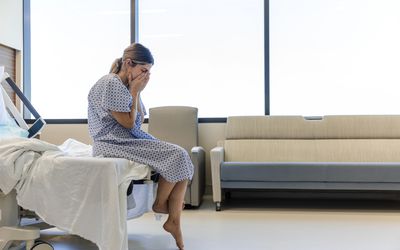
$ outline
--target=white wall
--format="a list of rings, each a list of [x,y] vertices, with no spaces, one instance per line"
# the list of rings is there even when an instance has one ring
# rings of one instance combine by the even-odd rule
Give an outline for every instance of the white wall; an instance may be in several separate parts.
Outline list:
[[[41,135],[41,139],[48,142],[58,145],[62,144],[67,138],[72,138],[87,144],[91,144],[91,140],[88,133],[88,129],[87,124],[77,124],[73,125],[69,124],[52,124],[46,126]],[[205,149],[206,153],[206,178],[207,192],[210,193],[211,187],[211,174],[210,161],[209,154],[211,149],[217,145],[218,140],[223,140],[225,133],[225,123],[200,123],[199,126],[199,144]],[[143,130],[147,131],[147,124],[143,124]]]
[[[22,51],[23,45],[23,0],[0,0],[0,43],[2,44],[20,51]]]
[[[22,66],[23,34],[23,0],[0,0],[0,44],[7,46],[16,50],[16,79],[14,79],[18,86],[21,88],[23,79],[22,76]],[[16,105],[20,110],[21,106],[20,101]]]

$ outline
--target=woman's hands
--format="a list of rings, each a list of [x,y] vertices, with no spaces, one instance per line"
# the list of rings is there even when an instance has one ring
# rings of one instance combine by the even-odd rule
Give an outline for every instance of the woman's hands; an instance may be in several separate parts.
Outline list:
[[[137,112],[142,112],[140,102],[140,93],[146,86],[149,80],[150,72],[143,72],[133,78],[132,72],[128,74],[128,82],[129,90],[132,96],[133,100],[132,106],[130,112],[121,112],[111,111],[112,116],[117,120],[119,124],[128,129],[132,129],[135,125],[136,115],[137,117]]]
[[[134,96],[135,96],[141,92],[146,86],[149,80],[150,76],[150,72],[143,72],[135,77],[133,77],[131,73],[130,75],[129,73],[128,78],[129,89],[133,97]]]

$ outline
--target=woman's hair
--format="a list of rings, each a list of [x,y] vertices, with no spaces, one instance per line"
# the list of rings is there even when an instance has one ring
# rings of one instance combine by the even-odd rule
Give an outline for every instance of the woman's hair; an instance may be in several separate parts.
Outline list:
[[[136,66],[138,64],[154,64],[154,59],[149,49],[138,43],[134,43],[127,47],[124,51],[123,56],[120,58],[115,59],[111,67],[110,72],[111,73],[113,73],[118,74],[120,71],[122,67],[123,62],[127,59],[131,59],[135,65],[132,66]]]

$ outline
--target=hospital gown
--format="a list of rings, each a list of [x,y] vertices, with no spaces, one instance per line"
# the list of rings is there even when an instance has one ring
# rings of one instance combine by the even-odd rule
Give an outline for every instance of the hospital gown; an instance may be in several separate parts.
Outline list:
[[[142,116],[146,114],[144,105],[140,100],[140,104],[144,114],[137,112],[135,123],[133,129],[128,129],[119,124],[111,115],[111,111],[122,112],[130,112],[133,99],[128,89],[116,74],[110,74],[101,78],[91,89],[88,96],[88,120],[89,132],[94,142],[93,151],[93,156],[115,157],[128,159],[140,163],[148,165],[161,174],[161,176],[169,182],[176,182],[192,178],[194,169],[191,159],[186,150],[177,145],[162,141],[141,130],[142,120]]]

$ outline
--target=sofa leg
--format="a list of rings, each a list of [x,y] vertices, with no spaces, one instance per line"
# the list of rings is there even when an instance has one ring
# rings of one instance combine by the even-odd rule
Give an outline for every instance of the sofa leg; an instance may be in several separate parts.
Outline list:
[[[221,211],[221,202],[216,202],[216,211]]]
[[[200,207],[198,206],[194,206],[190,204],[185,204],[184,207],[184,209],[190,209],[188,210],[196,208]]]

